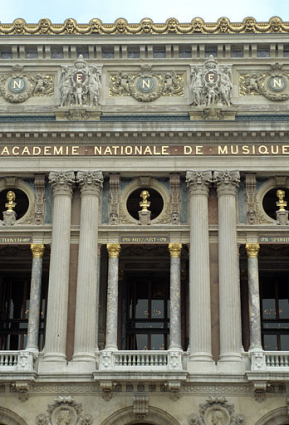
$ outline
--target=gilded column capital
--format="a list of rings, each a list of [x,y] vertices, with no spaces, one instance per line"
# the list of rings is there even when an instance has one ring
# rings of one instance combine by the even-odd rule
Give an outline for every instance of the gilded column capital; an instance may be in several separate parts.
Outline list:
[[[258,258],[258,254],[260,247],[260,245],[256,243],[257,244],[246,244],[246,248],[247,256],[250,258]]]
[[[74,171],[58,172],[51,171],[49,175],[49,183],[51,184],[53,191],[54,195],[65,195],[72,196],[73,188],[73,186],[75,182],[75,176]]]
[[[33,258],[41,259],[43,256],[44,251],[45,247],[45,245],[43,244],[31,244],[31,246],[30,247],[32,252]]]
[[[76,175],[76,181],[79,185],[81,190],[81,194],[94,195],[99,195],[101,189],[103,185],[103,176],[102,172],[98,170],[99,171],[78,171]]]
[[[210,171],[187,171],[186,176],[186,182],[191,194],[203,194],[208,195],[209,191],[209,186],[212,181],[212,172]]]
[[[180,258],[181,255],[182,245],[181,243],[170,243],[168,246],[168,247],[170,254],[171,258]]]
[[[119,254],[121,249],[121,245],[119,244],[107,244],[107,249],[109,257],[110,258],[119,258]]]
[[[217,188],[217,191],[218,195],[236,195],[237,191],[240,181],[240,175],[239,171],[215,171],[213,177],[213,179]]]

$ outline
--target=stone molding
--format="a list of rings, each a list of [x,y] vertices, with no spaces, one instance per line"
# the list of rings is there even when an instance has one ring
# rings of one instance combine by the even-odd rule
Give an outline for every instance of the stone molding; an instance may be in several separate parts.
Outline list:
[[[204,195],[208,196],[209,192],[209,187],[212,181],[213,181],[212,176],[212,172],[210,171],[187,171],[186,175],[186,179],[187,187],[189,187],[190,194],[193,195],[193,194],[198,195]]]
[[[53,191],[54,196],[61,195],[59,196],[64,195],[72,197],[73,190],[73,186],[75,183],[75,175],[74,171],[58,172],[51,171],[49,175],[49,183],[51,184]]]
[[[214,181],[217,188],[217,192],[218,196],[223,195],[229,195],[236,196],[237,190],[239,186],[240,180],[240,175],[239,171],[214,171]]]
[[[78,171],[76,175],[76,181],[79,185],[80,186],[81,196],[86,195],[94,195],[99,196],[101,188],[102,188],[103,184],[103,175],[101,171]]]

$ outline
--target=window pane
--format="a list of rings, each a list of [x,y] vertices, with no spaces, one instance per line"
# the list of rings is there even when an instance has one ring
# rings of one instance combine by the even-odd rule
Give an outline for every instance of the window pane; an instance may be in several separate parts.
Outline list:
[[[282,335],[280,336],[281,344],[281,351],[289,351],[289,335]]]
[[[271,351],[275,351],[278,349],[277,342],[277,335],[264,335],[264,350]]]
[[[154,350],[163,350],[165,349],[165,345],[164,336],[163,334],[152,334],[151,337],[151,349]]]
[[[284,284],[285,282],[283,284],[279,284],[278,288],[279,290],[279,318],[282,319],[288,319],[289,317],[289,304],[288,300],[289,296],[288,285]]]
[[[148,335],[144,334],[136,334],[136,349],[139,350],[147,350],[148,348]]]

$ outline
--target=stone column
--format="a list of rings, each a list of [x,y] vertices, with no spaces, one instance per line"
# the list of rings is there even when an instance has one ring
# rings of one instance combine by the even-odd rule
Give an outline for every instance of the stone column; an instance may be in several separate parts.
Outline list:
[[[96,314],[98,316],[98,305],[97,301],[98,287],[98,238],[99,204],[99,197],[103,182],[103,174],[99,171],[87,172],[79,171],[76,176],[76,180],[79,184],[81,193],[81,203],[80,226],[78,266],[77,285],[74,350],[73,361],[95,361]]]
[[[121,247],[120,244],[107,244],[107,249],[109,258],[108,265],[108,278],[107,301],[107,308],[106,331],[106,343],[105,350],[109,350],[113,351],[118,349],[117,345],[118,311],[118,271],[119,255]]]
[[[260,309],[259,286],[259,281],[258,258],[258,253],[260,248],[259,244],[253,244],[249,243],[251,244],[246,244],[246,248],[248,259],[248,278],[249,300],[249,309],[250,331],[250,351],[258,351],[262,350],[261,336]]]
[[[181,256],[182,244],[170,243],[168,247],[170,254],[171,259],[170,268],[170,345],[169,349],[181,349],[181,307],[180,303],[181,299]]]
[[[41,297],[42,268],[42,262],[44,250],[44,244],[31,244],[31,249],[33,257],[32,264],[31,285],[30,294],[29,313],[28,324],[27,341],[26,350],[28,351],[39,352],[38,342],[39,326],[40,319]]]
[[[75,181],[75,176],[73,171],[65,172],[50,172],[49,179],[53,189],[53,222],[49,280],[48,299],[44,361],[66,361],[66,345],[67,323],[69,276],[70,244],[71,204],[73,189],[73,185]]]
[[[226,370],[230,371],[233,362],[237,363],[241,361],[241,320],[239,276],[239,270],[237,244],[236,222],[237,218],[236,203],[236,195],[240,180],[240,176],[238,171],[226,172],[215,171],[214,174],[215,183],[217,187],[218,201],[218,216],[219,258],[219,288],[220,310],[220,354],[219,361]]]
[[[200,172],[188,171],[186,175],[186,181],[189,188],[190,204],[190,351],[189,362],[195,362],[190,367],[201,371],[202,363],[206,369],[209,362],[213,363],[211,347],[211,314],[210,291],[210,273],[209,250],[208,211],[208,202],[209,186],[212,180],[212,173],[209,171]]]

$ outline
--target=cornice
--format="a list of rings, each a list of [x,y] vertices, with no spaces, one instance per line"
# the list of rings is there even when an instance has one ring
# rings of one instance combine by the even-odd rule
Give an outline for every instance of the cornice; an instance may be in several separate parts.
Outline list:
[[[129,24],[126,19],[121,18],[117,19],[114,23],[108,24],[103,23],[100,19],[95,18],[90,20],[88,24],[78,24],[76,20],[72,19],[66,19],[63,24],[53,24],[49,19],[45,18],[41,19],[37,24],[28,24],[25,20],[20,18],[13,21],[13,23],[0,24],[0,35],[88,35],[131,35],[154,34],[209,34],[270,33],[289,33],[289,22],[283,22],[281,18],[277,17],[273,17],[267,22],[258,22],[252,17],[247,17],[240,23],[232,22],[227,17],[221,17],[216,23],[206,22],[201,18],[195,18],[189,23],[181,23],[175,18],[168,18],[165,23],[154,23],[150,18],[143,18],[139,24]]]

